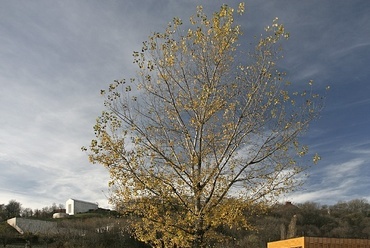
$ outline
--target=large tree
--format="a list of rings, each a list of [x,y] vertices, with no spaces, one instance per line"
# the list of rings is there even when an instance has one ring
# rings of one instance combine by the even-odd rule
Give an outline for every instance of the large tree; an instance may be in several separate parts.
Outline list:
[[[7,216],[8,219],[11,218],[20,216],[21,212],[21,203],[20,203],[15,200],[10,200],[8,204],[6,206],[5,204],[5,209]]]
[[[321,97],[312,93],[309,81],[307,91],[294,92],[298,87],[284,81],[284,73],[277,71],[276,63],[281,56],[280,42],[289,36],[282,25],[275,20],[266,30],[266,34],[257,37],[252,51],[248,53],[239,49],[245,47],[241,39],[241,26],[234,24],[234,10],[225,4],[209,18],[199,6],[196,15],[190,18],[190,28],[185,32],[182,21],[175,17],[163,33],[155,33],[143,44],[142,51],[133,53],[134,61],[138,66],[138,76],[128,81],[117,80],[101,93],[106,97],[106,109],[98,119],[94,128],[96,136],[89,148],[91,162],[105,165],[111,174],[112,201],[124,211],[130,212],[135,220],[135,236],[153,245],[190,247],[202,247],[210,239],[223,238],[220,234],[215,235],[221,225],[249,227],[244,214],[255,206],[291,190],[298,184],[294,176],[303,170],[296,158],[307,153],[307,147],[300,145],[298,139],[321,109]],[[237,12],[241,14],[244,7],[241,3]],[[320,158],[315,155],[314,162]]]

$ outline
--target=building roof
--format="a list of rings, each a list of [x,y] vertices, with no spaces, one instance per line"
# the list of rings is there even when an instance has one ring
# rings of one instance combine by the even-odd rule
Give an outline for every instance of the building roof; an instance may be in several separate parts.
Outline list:
[[[76,199],[72,198],[71,198],[66,201],[71,200],[78,202],[81,202],[91,204],[98,205],[98,203],[90,202]]]

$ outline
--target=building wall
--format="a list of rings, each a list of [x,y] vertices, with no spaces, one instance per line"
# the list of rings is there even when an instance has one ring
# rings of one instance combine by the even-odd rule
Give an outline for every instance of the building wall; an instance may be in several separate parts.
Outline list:
[[[98,205],[94,203],[82,201],[81,200],[69,199],[66,202],[66,213],[70,215],[74,215],[74,214],[87,212],[92,209],[98,209]]]
[[[70,215],[74,215],[74,200],[72,199],[68,199],[66,202],[66,213]]]
[[[268,248],[370,248],[370,240],[360,239],[349,239],[333,238],[311,237],[299,237],[301,238],[296,238],[278,241],[273,242],[269,242],[267,245]]]
[[[295,238],[291,239],[283,240],[272,242],[270,242],[267,244],[267,248],[305,248],[305,238],[303,237],[298,237],[300,238]]]
[[[370,240],[360,239],[351,239],[331,238],[311,237],[306,237],[305,240],[305,248],[357,248],[370,248]]]
[[[16,218],[8,219],[7,222],[8,224],[15,228],[18,232],[22,234],[26,233],[41,234],[39,233],[46,234],[48,233],[51,234],[57,233],[57,223],[55,222],[36,220],[32,219],[18,218],[14,217]]]

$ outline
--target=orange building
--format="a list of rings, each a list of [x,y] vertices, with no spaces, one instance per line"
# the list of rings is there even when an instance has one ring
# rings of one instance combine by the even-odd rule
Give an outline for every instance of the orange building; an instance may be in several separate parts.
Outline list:
[[[370,240],[364,239],[351,239],[333,238],[311,237],[301,237],[295,238],[290,239],[271,242],[267,243],[267,248],[370,248]]]

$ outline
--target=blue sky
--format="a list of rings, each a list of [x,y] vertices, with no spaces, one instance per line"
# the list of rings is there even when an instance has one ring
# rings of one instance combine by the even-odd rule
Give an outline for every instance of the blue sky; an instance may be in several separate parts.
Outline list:
[[[96,118],[103,109],[103,101],[99,92],[115,79],[129,78],[134,75],[136,69],[132,63],[132,51],[140,49],[142,43],[153,31],[162,31],[172,17],[177,16],[186,21],[198,5],[203,5],[206,12],[210,13],[217,10],[222,3],[237,7],[237,1],[155,0],[94,0],[33,0],[0,0],[0,205],[14,199],[22,203],[24,207],[39,208],[56,203],[64,203],[70,197],[99,203],[101,207],[108,207],[107,195],[109,175],[102,166],[89,164],[86,153],[81,152],[80,147],[88,144],[93,137],[92,127]],[[320,153],[323,161],[306,172],[310,175],[301,189],[281,199],[296,202],[312,201],[327,204],[358,198],[370,200],[370,17],[370,2],[366,0],[334,0],[330,1],[314,0],[295,1],[291,0],[246,1],[246,13],[239,20],[246,38],[263,33],[263,27],[269,24],[277,16],[292,36],[284,45],[285,57],[279,66],[288,73],[287,79],[299,85],[313,79],[318,90],[331,86],[321,118],[312,125],[304,140],[312,150]]]

